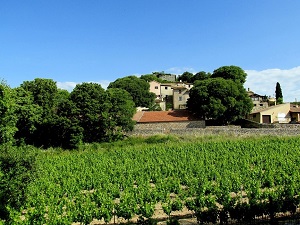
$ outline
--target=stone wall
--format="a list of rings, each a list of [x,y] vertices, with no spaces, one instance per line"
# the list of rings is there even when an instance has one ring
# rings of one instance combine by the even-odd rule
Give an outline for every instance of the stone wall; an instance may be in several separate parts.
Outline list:
[[[169,122],[149,123],[140,123],[136,124],[133,131],[128,133],[128,135],[149,135],[167,133],[172,133],[173,130],[179,130],[198,129],[204,129],[205,127],[205,121],[185,121],[183,122]]]
[[[147,136],[159,134],[164,134],[187,135],[199,136],[210,135],[217,135],[219,134],[237,136],[259,136],[263,135],[282,136],[300,135],[300,124],[276,124],[272,127],[260,128],[242,128],[239,126],[214,126],[204,127],[204,121],[196,121],[200,123],[196,123],[185,122],[177,123],[161,123],[137,124],[132,132],[130,132],[126,135],[133,136]]]
[[[135,130],[153,130],[162,129],[166,131],[167,132],[172,129],[178,129],[197,128],[205,128],[205,121],[188,121],[186,122],[166,122],[148,123],[139,123],[135,125]]]

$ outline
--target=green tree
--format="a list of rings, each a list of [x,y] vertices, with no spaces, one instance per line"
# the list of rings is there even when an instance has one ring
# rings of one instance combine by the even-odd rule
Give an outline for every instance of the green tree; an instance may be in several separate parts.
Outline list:
[[[51,79],[36,78],[32,81],[24,81],[20,87],[27,91],[31,93],[33,97],[33,104],[40,106],[42,110],[41,114],[42,114],[41,118],[36,125],[36,128],[34,132],[33,139],[33,144],[36,146],[42,146],[46,148],[52,146],[54,138],[53,137],[56,131],[52,129],[55,122],[56,112],[56,100],[58,92],[57,85],[56,87],[56,82]]]
[[[134,121],[131,119],[136,111],[135,105],[130,94],[126,91],[122,89],[115,88],[111,88],[106,91],[107,95],[107,101],[106,105],[107,107],[102,114],[105,120],[104,122],[105,126],[105,141],[111,141],[115,140],[122,139],[125,133],[132,130],[134,126]]]
[[[194,82],[193,81],[193,77],[194,77],[193,73],[187,72],[187,71],[182,74],[183,75],[178,76],[177,80],[180,81],[190,83]]]
[[[244,71],[244,70],[237,66],[224,66],[215,70],[211,76],[211,78],[215,78],[220,77],[225,79],[229,79],[235,81],[235,82],[239,82],[242,84],[244,84],[246,80],[247,75]]]
[[[276,83],[276,88],[275,92],[276,96],[276,100],[277,104],[281,104],[283,103],[283,99],[282,90],[279,82]]]
[[[24,81],[21,85],[21,87],[25,89],[26,91],[30,91],[33,95],[33,102],[43,108],[43,116],[46,116],[47,114],[51,114],[51,110],[52,112],[54,105],[55,107],[55,99],[58,91],[57,87],[56,82],[51,79],[50,79],[37,78],[32,81]]]
[[[193,76],[192,81],[195,82],[197,80],[204,80],[210,78],[211,74],[209,73],[207,73],[203,71],[197,73]]]
[[[194,87],[190,91],[190,97],[187,103],[188,109],[194,113],[197,116],[203,119],[213,119],[219,124],[225,125],[238,119],[243,118],[246,114],[250,112],[253,106],[252,102],[248,96],[246,91],[243,87],[241,83],[237,83],[232,80],[226,80],[222,78],[212,78],[204,80],[195,82]]]
[[[4,81],[1,81],[0,84],[0,144],[7,143],[13,144],[14,140],[14,136],[17,130],[16,124],[17,122],[17,117],[15,113],[16,107],[16,103],[14,98],[13,91]]]
[[[140,78],[148,82],[152,81],[156,81],[160,83],[166,82],[165,81],[157,77],[157,75],[153,74],[144,74],[146,75],[141,75],[141,76]]]
[[[49,124],[51,130],[53,131],[51,135],[51,146],[60,147],[67,149],[76,149],[83,141],[83,129],[80,125],[80,114],[77,112],[79,111],[75,104],[68,98],[63,100],[58,103],[57,108],[57,113],[53,117],[53,118]]]
[[[15,138],[18,143],[34,144],[34,133],[36,132],[38,124],[42,122],[42,116],[43,108],[37,104],[33,103],[33,94],[30,92],[21,87],[19,87],[14,89],[15,94],[14,92],[16,103],[16,108],[15,113],[17,117],[17,123],[16,125],[18,130],[15,135]]]
[[[134,102],[137,107],[139,106],[144,107],[149,107],[153,105],[156,96],[155,94],[150,92],[150,86],[148,82],[135,76],[128,76],[126,77],[117,79],[117,80],[109,84],[108,89],[111,88],[120,88],[125,90],[131,95]]]
[[[77,117],[79,120],[79,125],[83,130],[83,142],[101,142],[105,134],[105,127],[103,115],[108,106],[107,103],[107,95],[105,91],[100,84],[94,83],[83,83],[77,85],[70,94],[70,98],[74,105],[77,109]]]

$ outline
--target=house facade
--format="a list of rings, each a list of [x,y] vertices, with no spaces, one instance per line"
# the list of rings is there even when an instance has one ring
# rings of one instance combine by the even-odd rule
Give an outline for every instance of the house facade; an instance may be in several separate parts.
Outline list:
[[[187,101],[189,98],[189,92],[193,85],[189,83],[176,82],[172,83],[160,83],[156,81],[151,81],[150,83],[149,81],[150,87],[150,92],[151,92],[155,93],[156,97],[155,102],[161,106],[162,110],[167,110],[165,109],[170,108],[166,106],[171,104],[173,109],[186,109],[187,107]]]
[[[291,104],[290,109],[291,124],[292,123],[299,123],[300,121],[300,107],[299,105]]]
[[[161,95],[164,99],[165,98],[169,96],[172,96],[173,94],[172,83],[161,83],[160,87],[161,89],[160,88]]]
[[[156,81],[151,81],[150,83],[149,81],[150,88],[150,92],[155,93],[157,98],[161,97],[161,90],[160,83]]]
[[[173,108],[176,109],[186,109],[187,107],[187,101],[189,98],[189,93],[190,89],[194,86],[192,84],[178,83],[177,84],[173,86]]]
[[[260,123],[289,123],[291,120],[290,107],[290,103],[284,103],[286,104],[282,104],[256,110],[254,108],[252,111],[247,117],[247,119]]]
[[[270,97],[260,95],[255,93],[248,88],[248,92],[247,90],[248,95],[251,99],[253,103],[253,110],[257,111],[262,109],[270,107],[276,105],[276,99],[269,96]]]

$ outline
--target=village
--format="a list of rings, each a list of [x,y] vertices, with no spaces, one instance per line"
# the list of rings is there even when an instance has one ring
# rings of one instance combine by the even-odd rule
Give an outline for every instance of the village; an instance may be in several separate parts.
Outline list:
[[[267,124],[282,123],[292,123],[294,124],[300,122],[300,107],[296,104],[289,103],[285,103],[277,104],[275,97],[268,96],[264,96],[254,92],[249,88],[247,88],[247,93],[249,97],[252,101],[254,106],[251,112],[245,119],[247,119],[259,123]],[[176,75],[162,75],[158,77],[161,79],[168,80],[169,82],[160,83],[156,81],[150,81],[150,91],[156,95],[155,103],[159,105],[162,111],[173,111],[174,116],[175,114],[187,115],[188,114],[183,112],[179,113],[174,113],[174,111],[182,110],[187,109],[187,101],[189,98],[189,94],[190,90],[193,86],[193,84],[180,81],[176,81]],[[146,121],[145,118],[140,118],[139,122],[143,121],[144,122],[163,122],[164,118],[157,117]],[[144,107],[137,107],[138,115],[141,115],[140,111],[145,111],[148,109]],[[151,113],[145,113],[155,115],[156,111]],[[171,118],[170,117],[165,119],[170,122]],[[176,120],[175,115],[174,117],[174,122]],[[135,120],[136,118],[139,116],[135,116]]]

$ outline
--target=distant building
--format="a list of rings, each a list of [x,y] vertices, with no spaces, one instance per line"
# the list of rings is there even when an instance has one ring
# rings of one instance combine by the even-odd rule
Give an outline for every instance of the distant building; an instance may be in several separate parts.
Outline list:
[[[273,123],[288,123],[291,121],[290,108],[290,103],[284,103],[286,104],[282,104],[256,110],[252,110],[252,111],[247,117],[247,119],[249,119],[259,123],[268,123],[266,124]]]
[[[171,105],[173,109],[186,109],[187,100],[189,97],[189,91],[193,86],[192,84],[188,84],[180,82],[170,83],[160,83],[156,81],[151,81],[150,83],[149,81],[150,87],[150,92],[156,93],[156,97],[155,102],[161,106],[162,110],[167,110],[168,107],[167,106]]]
[[[153,72],[153,75],[157,76],[156,77],[161,79],[164,80],[171,82],[175,82],[176,80],[176,75],[172,74],[167,74],[162,71],[163,72]]]
[[[190,89],[194,86],[192,84],[178,83],[177,84],[173,86],[173,109],[186,109],[187,107],[187,101],[189,98],[189,93]]]
[[[262,109],[268,108],[268,107],[276,105],[276,101],[275,98],[264,96],[257,94],[252,91],[248,88],[247,92],[249,97],[250,97],[253,103],[253,107],[252,111],[256,111]]]
[[[172,82],[175,82],[176,80],[176,75],[168,74],[162,74],[158,75],[158,79],[159,77],[160,79]]]

